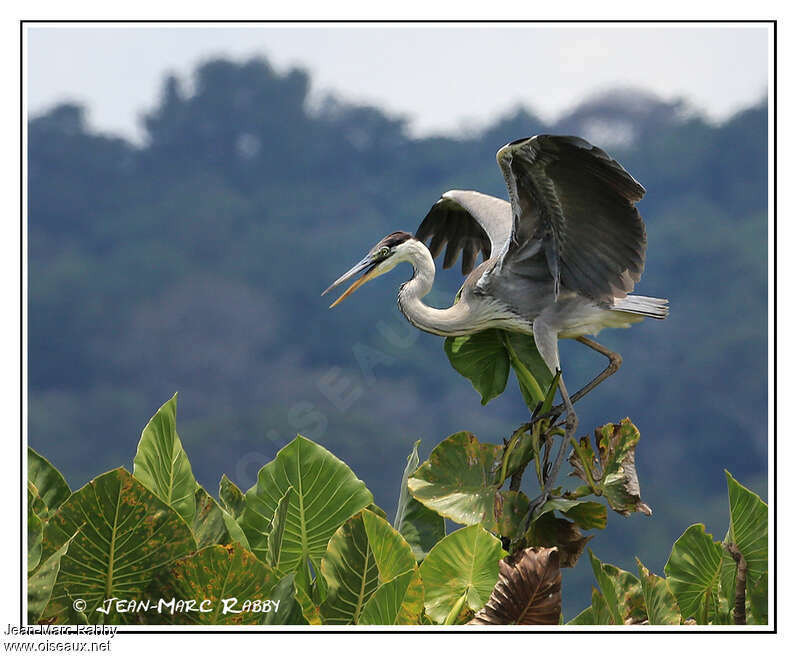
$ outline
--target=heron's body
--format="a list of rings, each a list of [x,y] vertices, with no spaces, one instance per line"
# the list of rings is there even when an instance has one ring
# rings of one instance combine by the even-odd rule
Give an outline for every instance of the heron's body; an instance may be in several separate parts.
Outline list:
[[[493,268],[498,265],[499,257],[490,258],[476,267],[467,277],[453,306],[447,309],[437,309],[426,305],[422,300],[432,289],[435,276],[435,264],[428,248],[415,239],[405,247],[402,258],[414,267],[414,275],[411,280],[402,285],[398,293],[398,306],[408,321],[421,330],[441,336],[457,336],[473,334],[493,327],[514,332],[532,334],[534,321],[538,318],[554,328],[558,338],[573,338],[585,335],[595,335],[604,328],[625,328],[644,319],[648,306],[655,305],[651,312],[657,312],[662,300],[630,295],[618,301],[619,306],[593,301],[577,293],[563,290],[554,304],[547,296],[552,289],[552,279],[544,276],[538,283],[529,279],[519,283],[531,297],[527,304],[515,304],[516,294],[509,293],[508,286],[498,285],[491,275]],[[637,300],[642,307],[640,313],[635,309]]]
[[[644,269],[646,238],[644,223],[635,206],[646,190],[604,151],[577,137],[543,135],[511,142],[497,152],[497,161],[504,176],[510,202],[474,191],[450,190],[433,206],[414,235],[400,231],[386,236],[354,267],[337,280],[328,290],[360,273],[364,273],[332,304],[332,308],[364,283],[407,261],[413,266],[414,276],[399,289],[398,304],[405,317],[420,330],[443,336],[463,336],[494,328],[532,335],[539,352],[553,375],[560,369],[557,339],[574,338],[609,357],[609,367],[571,398],[575,401],[618,369],[621,357],[586,337],[609,327],[624,328],[647,317],[666,318],[668,300],[630,294]],[[432,289],[436,271],[434,260],[446,245],[444,268],[451,267],[462,255],[462,272],[467,277],[452,307],[440,310],[426,305],[423,299]],[[578,421],[562,377],[558,383],[568,413],[566,434],[545,487],[545,494],[532,507],[540,504],[550,489]],[[478,252],[484,255],[484,262],[475,266]]]

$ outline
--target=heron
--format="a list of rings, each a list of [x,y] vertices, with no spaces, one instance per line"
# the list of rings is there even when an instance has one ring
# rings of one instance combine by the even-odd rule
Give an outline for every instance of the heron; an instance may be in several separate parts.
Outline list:
[[[578,423],[573,404],[620,368],[621,356],[588,337],[605,328],[625,328],[646,318],[665,319],[669,300],[630,294],[643,274],[646,248],[645,224],[636,206],[646,190],[616,161],[603,150],[576,136],[539,135],[513,141],[500,148],[496,157],[508,190],[509,201],[475,191],[447,190],[425,216],[414,235],[399,230],[384,237],[360,261],[325,290],[323,294],[361,274],[331,305],[332,309],[361,286],[407,261],[413,268],[413,277],[399,288],[397,300],[402,313],[417,329],[441,336],[465,336],[493,328],[531,335],[540,355],[557,382],[562,402],[552,415],[557,416],[566,411],[562,441],[557,456],[545,478],[542,494],[530,504],[526,524],[548,497]],[[570,398],[561,370],[557,339],[572,338],[607,357],[608,366]],[[428,306],[422,300],[433,288],[436,269],[434,261],[445,247],[444,268],[453,267],[461,253],[464,282],[452,307],[441,309]],[[484,260],[475,267],[479,252]]]

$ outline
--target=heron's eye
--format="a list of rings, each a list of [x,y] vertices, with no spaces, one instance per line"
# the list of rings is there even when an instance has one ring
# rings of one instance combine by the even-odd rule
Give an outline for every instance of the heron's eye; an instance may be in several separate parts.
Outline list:
[[[379,258],[384,258],[388,257],[391,251],[389,247],[383,246],[375,255]]]

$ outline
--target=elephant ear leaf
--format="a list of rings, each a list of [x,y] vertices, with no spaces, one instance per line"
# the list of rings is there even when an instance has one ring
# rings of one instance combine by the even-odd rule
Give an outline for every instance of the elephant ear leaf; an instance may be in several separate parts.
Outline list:
[[[143,430],[134,460],[133,476],[177,512],[190,526],[193,522],[196,511],[195,493],[197,486],[189,460],[183,448],[176,429],[176,413],[177,393],[168,401],[162,405]]]
[[[39,504],[34,510],[37,516],[42,520],[46,520],[55,513],[62,503],[68,499],[71,493],[70,488],[63,476],[48,460],[29,447],[27,454],[28,476],[29,488],[33,486],[32,491],[38,499]]]
[[[489,600],[469,623],[475,625],[558,625],[561,612],[561,575],[557,548],[550,548],[527,548],[501,561],[499,579],[493,590]]]
[[[400,493],[397,510],[393,526],[406,540],[410,545],[417,560],[421,561],[435,544],[446,535],[446,519],[413,498],[408,488],[408,480],[417,469],[420,462],[418,454],[419,439],[414,444],[401,480]]]

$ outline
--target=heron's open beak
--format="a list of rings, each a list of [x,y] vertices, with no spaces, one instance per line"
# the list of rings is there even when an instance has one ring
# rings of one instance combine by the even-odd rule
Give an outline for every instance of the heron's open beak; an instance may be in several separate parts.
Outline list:
[[[370,280],[380,275],[375,269],[378,263],[374,262],[369,255],[338,279],[322,293],[323,296],[335,287],[343,283],[361,272],[365,272],[361,277],[351,284],[343,294],[331,304],[330,308],[334,307],[365,283]]]

